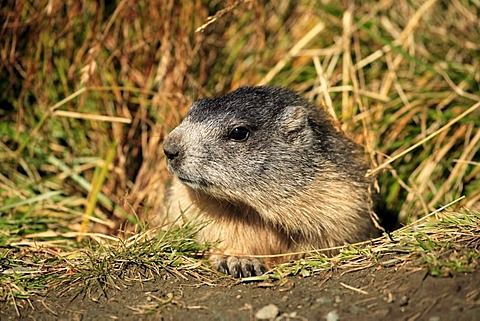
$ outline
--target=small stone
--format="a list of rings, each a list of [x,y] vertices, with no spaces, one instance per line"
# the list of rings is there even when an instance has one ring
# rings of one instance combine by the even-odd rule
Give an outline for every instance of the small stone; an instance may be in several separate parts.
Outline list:
[[[267,305],[258,310],[256,314],[255,313],[255,318],[261,320],[267,320],[275,318],[279,313],[279,310],[277,306],[273,304],[268,304],[270,305]]]
[[[335,300],[331,297],[320,297],[316,299],[316,302],[322,305],[332,305],[334,301]]]
[[[433,316],[429,318],[429,321],[440,321],[441,320],[439,316]]]
[[[335,310],[331,310],[333,311],[328,312],[326,316],[326,320],[329,321],[337,321],[339,320],[339,316],[337,311]]]
[[[409,300],[407,296],[405,296],[405,295],[401,297],[399,301],[399,306],[402,307],[407,305]]]

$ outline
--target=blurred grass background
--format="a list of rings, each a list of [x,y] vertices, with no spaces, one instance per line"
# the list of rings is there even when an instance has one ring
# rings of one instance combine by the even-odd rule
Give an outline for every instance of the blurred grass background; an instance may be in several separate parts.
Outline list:
[[[161,210],[168,179],[161,144],[166,134],[177,125],[196,98],[223,94],[242,85],[270,84],[290,87],[328,109],[339,121],[344,131],[364,146],[373,168],[390,161],[379,173],[379,186],[390,208],[399,212],[401,221],[407,223],[463,196],[451,209],[480,209],[480,35],[479,2],[474,0],[428,1],[272,1],[175,1],[171,0],[119,1],[21,1],[4,1],[1,8],[0,59],[0,245],[5,258],[11,250],[26,246],[82,246],[76,239],[82,236],[97,240],[108,235],[128,236],[149,224]],[[420,146],[405,153],[415,143]]]

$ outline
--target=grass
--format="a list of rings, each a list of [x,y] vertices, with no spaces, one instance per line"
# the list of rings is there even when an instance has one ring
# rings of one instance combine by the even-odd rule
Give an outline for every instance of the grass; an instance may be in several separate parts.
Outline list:
[[[197,244],[193,239],[198,227],[185,226],[165,232],[157,229],[141,231],[125,239],[110,237],[103,235],[90,235],[99,242],[70,243],[53,241],[12,244],[2,255],[0,300],[10,300],[13,304],[20,299],[27,299],[33,294],[43,294],[48,290],[55,290],[62,295],[67,294],[73,298],[82,293],[90,297],[105,295],[109,289],[122,289],[126,283],[145,281],[159,275],[171,274],[183,279],[190,277],[210,283],[223,277],[210,270],[207,261],[199,259],[204,252],[208,250],[208,245]],[[298,261],[281,265],[261,276],[241,279],[241,282],[282,279],[287,276],[299,275],[307,277],[320,271],[347,271],[364,269],[369,267],[386,268],[403,265],[410,262],[426,268],[429,274],[436,276],[446,276],[456,273],[470,272],[479,268],[480,256],[480,213],[465,211],[461,213],[442,214],[435,220],[411,224],[393,232],[390,237],[385,236],[366,242],[341,247],[339,254],[333,257],[325,257],[320,251]]]
[[[437,275],[477,268],[480,200],[480,54],[479,3],[463,0],[449,1],[374,2],[349,6],[308,0],[276,3],[259,1],[212,2],[194,1],[186,5],[155,0],[135,2],[125,0],[114,3],[92,2],[7,2],[0,10],[2,25],[0,36],[0,216],[0,299],[14,301],[56,286],[70,287],[83,276],[88,279],[86,291],[114,286],[130,270],[139,279],[151,272],[204,273],[206,267],[194,257],[206,247],[192,243],[192,228],[150,238],[160,232],[148,229],[162,212],[163,198],[169,178],[160,146],[164,137],[181,119],[196,98],[224,93],[241,85],[274,84],[297,90],[329,111],[347,134],[363,145],[389,209],[395,210],[406,227],[393,233],[394,242],[384,238],[367,245],[349,248],[336,257],[302,260],[293,265],[280,266],[265,277],[278,278],[293,274],[309,275],[319,269],[339,269],[371,265],[388,266],[412,260]],[[455,201],[447,210],[458,213],[426,222],[430,212]]]
[[[33,242],[29,243],[25,242],[12,243],[2,254],[0,300],[15,300],[28,298],[33,294],[40,294],[46,291],[55,289],[64,294],[68,292],[73,297],[83,292],[93,297],[106,293],[108,289],[121,287],[122,282],[143,281],[161,272],[182,276],[184,272],[188,275],[196,275],[207,268],[197,258],[208,249],[206,245],[199,245],[193,240],[197,229],[189,225],[181,228],[165,231],[154,229],[139,231],[128,238],[118,238],[102,234],[88,235],[97,242],[91,240],[80,243],[63,239]]]
[[[390,238],[386,236],[367,242],[342,247],[340,254],[332,258],[322,256],[317,254],[303,260],[299,260],[296,264],[285,264],[276,268],[263,277],[246,279],[250,281],[265,278],[279,279],[289,275],[297,275],[308,276],[315,272],[335,270],[345,271],[365,269],[370,267],[385,268],[402,265],[409,263],[426,268],[428,273],[433,276],[448,276],[454,273],[462,273],[474,271],[479,268],[480,256],[480,238],[478,233],[480,228],[479,220],[480,213],[466,211],[462,213],[449,213],[431,222],[420,222],[409,225],[393,232]]]

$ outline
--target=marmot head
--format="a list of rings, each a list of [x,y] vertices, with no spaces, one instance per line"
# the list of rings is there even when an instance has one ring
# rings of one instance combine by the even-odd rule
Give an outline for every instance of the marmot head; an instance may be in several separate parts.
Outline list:
[[[351,149],[353,145],[348,146],[348,140],[338,133],[324,112],[289,90],[266,86],[264,87],[242,87],[222,97],[202,99],[194,103],[183,122],[169,134],[163,145],[168,164],[168,169],[184,184],[195,190],[203,192],[216,197],[248,204],[257,202],[267,205],[276,199],[292,196],[306,187],[323,172],[331,171],[332,167],[353,157]]]

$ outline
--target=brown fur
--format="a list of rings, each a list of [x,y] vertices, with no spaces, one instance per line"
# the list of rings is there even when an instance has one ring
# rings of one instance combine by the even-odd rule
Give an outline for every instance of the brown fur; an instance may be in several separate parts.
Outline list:
[[[378,235],[378,231],[371,228],[371,222],[358,215],[356,208],[364,207],[369,198],[367,194],[360,195],[347,183],[331,178],[327,180],[322,177],[299,196],[286,200],[283,205],[279,203],[263,209],[261,204],[257,204],[254,198],[250,201],[251,206],[243,205],[235,205],[227,200],[216,198],[182,184],[178,179],[174,178],[170,191],[168,212],[171,220],[177,220],[178,215],[183,217],[178,221],[188,221],[209,222],[206,226],[199,231],[198,240],[202,242],[217,242],[219,246],[213,251],[232,256],[267,255],[321,249],[356,242]],[[285,256],[261,259],[269,268],[272,263],[281,263],[300,257],[301,255]],[[323,253],[331,254],[336,251],[327,251]],[[314,214],[322,212],[321,218]],[[344,213],[339,218],[338,213]]]

